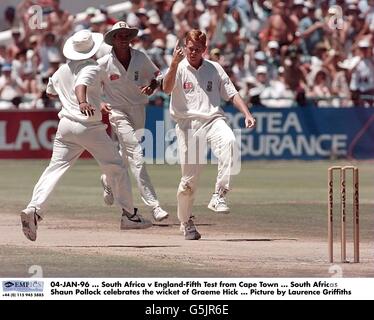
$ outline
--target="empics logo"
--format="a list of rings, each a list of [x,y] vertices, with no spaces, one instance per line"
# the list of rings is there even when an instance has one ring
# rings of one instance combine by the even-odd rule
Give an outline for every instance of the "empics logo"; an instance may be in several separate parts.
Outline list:
[[[4,285],[4,287],[9,288],[14,286],[14,283],[12,282],[8,282],[10,281],[6,282],[2,285]]]
[[[44,286],[44,282],[42,281],[21,281],[16,280],[12,281],[4,281],[2,282],[3,292],[8,292],[12,291],[21,292],[43,292]]]

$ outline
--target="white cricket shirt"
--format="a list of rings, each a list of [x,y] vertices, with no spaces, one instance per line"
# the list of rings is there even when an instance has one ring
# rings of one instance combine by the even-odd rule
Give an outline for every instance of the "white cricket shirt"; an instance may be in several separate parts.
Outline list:
[[[352,74],[350,85],[350,89],[355,91],[357,90],[363,92],[367,91],[372,90],[374,89],[374,66],[373,62],[369,59],[362,59],[358,64]]]
[[[209,119],[215,116],[224,115],[222,108],[220,107],[221,99],[229,100],[238,93],[235,87],[222,67],[218,63],[204,59],[198,70],[192,67],[185,58],[179,63],[176,75],[175,84],[171,94],[170,111],[171,116],[175,120],[190,118],[198,118]]]
[[[140,87],[149,85],[152,79],[157,78],[161,74],[159,70],[148,57],[148,56],[141,51],[131,48],[131,58],[127,71],[123,66],[116,56],[113,49],[108,55],[101,58],[97,61],[101,68],[102,74],[102,82],[105,99],[105,102],[109,103],[115,109],[139,105],[143,106],[148,103],[148,96],[141,93]]]
[[[62,108],[58,115],[60,119],[64,117],[74,121],[91,123],[92,122],[100,122],[102,118],[100,110],[101,94],[100,72],[100,68],[94,60],[88,59],[89,60],[75,61],[71,61],[61,66],[53,75],[49,80],[47,87],[47,93],[51,94],[58,95],[62,104]],[[81,113],[78,100],[75,94],[75,88],[79,85],[87,85],[87,90],[86,95],[88,103],[95,107],[96,110],[93,116],[87,116]]]

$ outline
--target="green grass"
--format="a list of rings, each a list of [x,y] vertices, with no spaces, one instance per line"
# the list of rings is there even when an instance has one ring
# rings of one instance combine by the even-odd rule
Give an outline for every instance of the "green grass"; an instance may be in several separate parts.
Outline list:
[[[194,215],[198,218],[197,223],[213,225],[204,229],[224,234],[254,235],[258,238],[312,239],[320,242],[326,241],[327,223],[327,170],[329,166],[346,163],[329,162],[277,161],[255,161],[242,164],[242,169],[239,175],[234,177],[229,199],[232,214],[219,216],[209,211],[206,207],[214,188],[217,166],[209,165],[205,167],[200,179],[194,207]],[[17,246],[6,246],[0,243],[0,271],[2,276],[28,276],[27,272],[29,265],[43,265],[46,277],[60,276],[65,277],[72,275],[76,277],[88,275],[95,277],[108,276],[108,269],[113,276],[166,276],[170,275],[199,276],[224,275],[223,270],[197,266],[192,267],[185,263],[165,261],[161,259],[155,260],[117,255],[106,255],[90,251],[83,255],[73,250],[64,252],[54,249]],[[94,160],[80,160],[60,181],[50,199],[46,218],[51,217],[71,219],[86,219],[94,221],[99,226],[100,222],[119,223],[119,208],[105,206],[103,202],[99,167]],[[18,214],[29,202],[34,186],[49,161],[31,160],[0,160],[0,224],[2,223],[1,214]],[[148,170],[161,203],[171,214],[170,222],[176,224],[176,192],[180,177],[180,168],[176,165],[148,165]],[[366,243],[374,240],[373,196],[374,192],[374,167],[372,162],[362,162],[357,164],[360,169],[360,214],[361,240]],[[137,189],[133,183],[133,191],[135,203],[146,216],[150,213],[141,201]],[[336,199],[338,199],[338,181],[336,181]],[[350,220],[348,226],[348,237],[351,236]],[[338,221],[338,204],[335,217]],[[347,198],[351,202],[350,192]],[[339,230],[336,227],[336,237]]]

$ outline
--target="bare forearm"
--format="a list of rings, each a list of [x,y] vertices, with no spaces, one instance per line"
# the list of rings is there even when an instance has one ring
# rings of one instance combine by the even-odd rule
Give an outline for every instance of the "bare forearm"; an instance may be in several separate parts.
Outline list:
[[[178,64],[174,64],[172,63],[169,70],[165,76],[162,87],[163,91],[168,94],[171,94],[175,84],[176,74],[178,68]]]
[[[247,106],[239,94],[238,93],[232,98],[232,102],[235,107],[246,116],[249,116],[250,114],[250,113]]]
[[[78,85],[75,89],[75,93],[78,100],[78,103],[85,102],[87,102],[86,94],[87,88],[85,85]]]
[[[232,99],[232,101],[235,107],[244,114],[245,118],[244,120],[246,129],[247,128],[254,128],[256,125],[256,121],[255,119],[249,111],[246,105],[243,100],[239,94],[236,94]]]

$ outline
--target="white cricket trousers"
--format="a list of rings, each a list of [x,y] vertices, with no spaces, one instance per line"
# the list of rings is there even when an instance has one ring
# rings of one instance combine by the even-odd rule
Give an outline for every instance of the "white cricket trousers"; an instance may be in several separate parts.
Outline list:
[[[84,124],[70,120],[66,118],[62,118],[59,123],[54,142],[52,158],[49,165],[45,170],[34,188],[31,202],[29,203],[28,207],[35,207],[40,215],[43,217],[47,201],[58,181],[63,175],[75,162],[80,156],[84,150],[87,150],[98,162],[102,170],[106,175],[112,189],[116,205],[130,213],[134,213],[131,185],[126,168],[118,151],[115,144],[106,132],[106,126],[102,123],[88,124]],[[79,197],[79,193],[75,196]]]
[[[218,158],[218,173],[215,188],[215,192],[228,192],[230,185],[230,178],[233,164],[236,145],[234,133],[222,117],[211,121],[202,119],[198,120],[194,119],[179,120],[176,125],[176,132],[178,144],[178,149],[181,165],[182,177],[177,191],[178,211],[178,217],[181,222],[187,222],[192,215],[192,208],[197,187],[198,180],[203,166],[207,161],[205,155],[208,143],[210,144],[212,152]]]
[[[158,199],[146,168],[145,160],[143,154],[143,150],[140,141],[144,131],[145,121],[145,106],[138,106],[121,107],[121,110],[113,109],[110,118],[110,123],[116,134],[117,135],[124,163],[129,167],[135,179],[142,199],[145,205],[153,209],[159,205]]]

